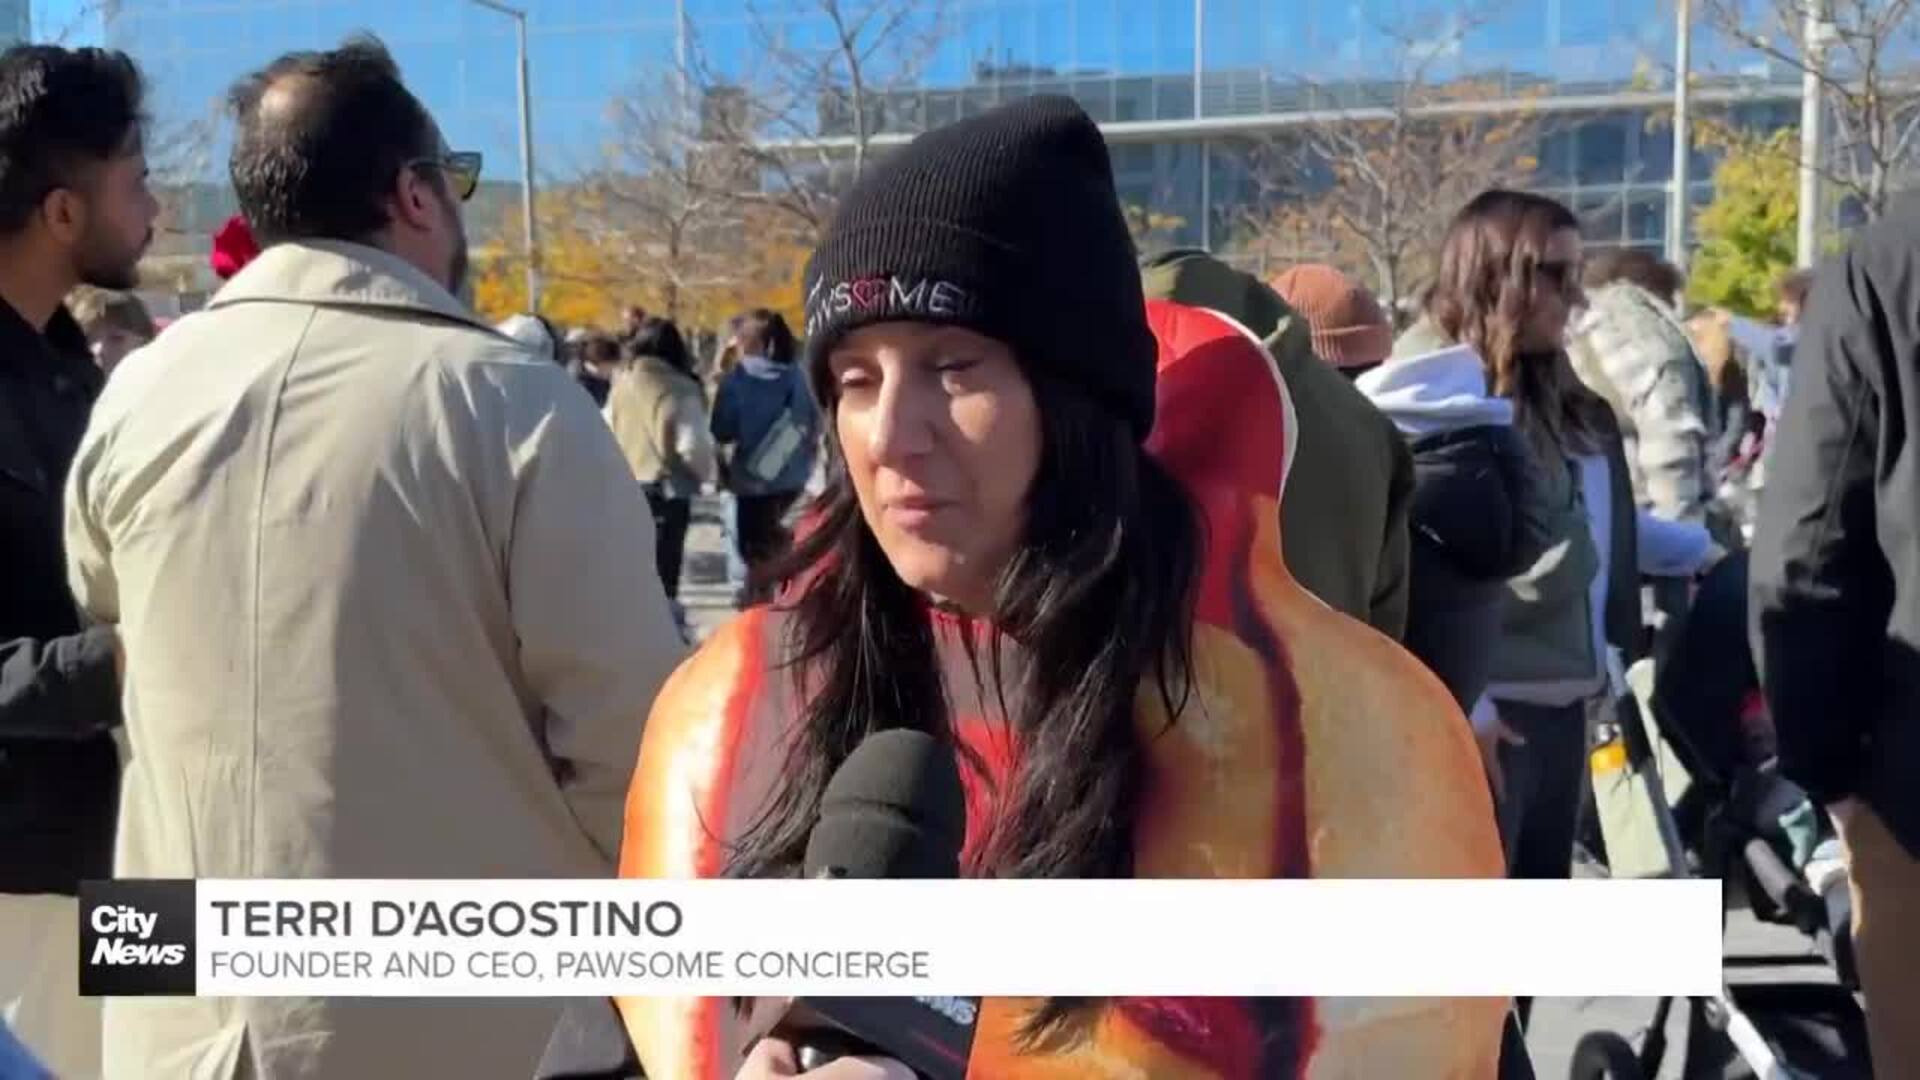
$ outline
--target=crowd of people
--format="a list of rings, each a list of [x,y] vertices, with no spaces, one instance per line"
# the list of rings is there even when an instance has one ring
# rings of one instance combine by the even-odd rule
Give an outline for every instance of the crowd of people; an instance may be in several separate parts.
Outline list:
[[[766,598],[771,572],[792,541],[786,522],[821,464],[819,419],[797,363],[797,339],[783,315],[765,308],[744,312],[729,321],[720,351],[710,366],[699,362],[677,322],[634,307],[618,332],[584,327],[563,332],[540,316],[518,315],[498,328],[542,357],[569,370],[603,414],[645,493],[654,518],[656,568],[684,635],[692,637],[678,594],[694,500],[704,492],[725,492],[730,513],[727,524],[746,578],[734,600],[742,608]]]
[[[1818,273],[1784,281],[1780,325],[1685,309],[1683,274],[1645,252],[1584,250],[1578,217],[1540,194],[1485,191],[1434,241],[1438,270],[1409,321],[1332,267],[1299,265],[1267,282],[1206,251],[1136,252],[1098,127],[1069,99],[1029,98],[928,133],[877,161],[842,197],[803,278],[805,326],[757,309],[728,324],[720,363],[700,364],[682,326],[635,309],[617,329],[558,328],[536,314],[489,326],[467,303],[463,203],[479,184],[480,157],[453,149],[377,40],[287,54],[234,86],[231,178],[241,214],[214,243],[224,286],[203,309],[158,328],[129,294],[159,208],[147,188],[141,74],[122,53],[22,45],[0,59],[0,429],[0,1006],[0,1067],[79,1077],[531,1076],[559,1012],[555,1002],[77,998],[74,895],[94,878],[776,877],[797,874],[830,777],[866,735],[902,726],[933,734],[963,765],[968,810],[962,872],[983,877],[1569,877],[1581,847],[1592,733],[1687,610],[1696,580],[1729,564],[1752,576],[1753,640],[1781,769],[1826,811],[1849,855],[1860,971],[1880,1074],[1920,1070],[1920,946],[1900,910],[1920,897],[1920,558],[1908,424],[1920,408],[1920,219],[1902,210]],[[973,1052],[976,1076],[1526,1076],[1522,1002],[1051,998],[984,1002]],[[652,1077],[904,1077],[896,1062],[851,1059],[803,1072],[795,1046],[733,1003],[637,997],[616,1003],[636,1055]],[[677,595],[695,498],[727,491],[747,577],[734,619],[695,647]]]

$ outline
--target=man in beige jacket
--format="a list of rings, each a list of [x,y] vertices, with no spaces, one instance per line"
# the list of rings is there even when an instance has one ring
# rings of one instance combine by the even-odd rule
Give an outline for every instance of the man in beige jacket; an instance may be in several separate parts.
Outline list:
[[[652,527],[643,494],[591,403],[564,371],[491,330],[458,299],[467,251],[457,203],[476,186],[478,161],[449,151],[379,43],[360,39],[330,53],[287,56],[237,88],[233,173],[240,204],[267,249],[199,312],[126,361],[96,408],[67,491],[70,579],[84,608],[121,629],[128,659],[126,709],[132,754],[119,821],[116,871],[122,877],[580,877],[608,875],[618,849],[622,803],[649,703],[682,652],[651,560]],[[107,1004],[104,1061],[108,1077],[528,1077],[559,1011],[547,1002],[126,999]]]

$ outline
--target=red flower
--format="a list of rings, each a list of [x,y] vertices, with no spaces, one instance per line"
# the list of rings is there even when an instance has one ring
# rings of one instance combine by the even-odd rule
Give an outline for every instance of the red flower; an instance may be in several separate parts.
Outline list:
[[[237,214],[227,220],[214,235],[210,261],[214,273],[223,280],[229,280],[261,252],[244,216]]]

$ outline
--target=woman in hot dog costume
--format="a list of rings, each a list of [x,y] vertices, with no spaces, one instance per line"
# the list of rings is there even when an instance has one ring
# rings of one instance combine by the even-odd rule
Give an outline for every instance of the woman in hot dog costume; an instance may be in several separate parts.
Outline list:
[[[828,776],[868,732],[907,725],[953,740],[969,790],[965,873],[984,877],[1496,877],[1503,869],[1489,795],[1467,725],[1441,685],[1389,640],[1321,605],[1292,582],[1280,554],[1278,507],[1296,421],[1269,354],[1223,315],[1169,304],[1145,305],[1105,146],[1095,125],[1068,99],[1032,98],[924,135],[875,166],[849,193],[807,270],[808,367],[836,453],[830,490],[809,512],[783,598],[722,628],[667,684],[650,718],[628,804],[623,877],[778,876],[797,872]],[[969,1068],[981,1078],[1493,1077],[1504,1001],[1160,999],[1056,1002],[988,999]],[[636,997],[620,1008],[649,1077],[730,1078],[752,1033],[728,1001]]]

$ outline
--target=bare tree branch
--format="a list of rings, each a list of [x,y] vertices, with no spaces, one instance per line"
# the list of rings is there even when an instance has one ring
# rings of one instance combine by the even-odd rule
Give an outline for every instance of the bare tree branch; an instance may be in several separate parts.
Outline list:
[[[50,13],[50,4],[38,3],[32,5],[30,17],[36,42],[58,45],[68,45],[81,35],[84,28],[89,24],[103,26],[107,7],[106,0],[84,0],[79,5],[64,12],[64,17],[55,24]]]
[[[1829,155],[1816,169],[1875,220],[1884,212],[1891,196],[1916,177],[1915,127],[1920,121],[1920,15],[1916,0],[1820,0],[1826,31],[1822,41],[1807,42],[1807,18],[1815,9],[1810,0],[1767,0],[1767,19],[1755,20],[1751,0],[1702,0],[1706,24],[1736,46],[1803,76],[1811,74],[1821,87],[1834,126]]]
[[[1248,144],[1246,161],[1261,195],[1246,219],[1248,242],[1258,261],[1314,259],[1331,262],[1372,282],[1384,303],[1395,308],[1428,274],[1436,238],[1463,202],[1487,187],[1521,182],[1532,170],[1542,122],[1528,110],[1500,117],[1433,114],[1432,107],[1485,94],[1484,79],[1435,80],[1442,59],[1492,12],[1447,13],[1441,37],[1423,33],[1419,19],[1378,28],[1393,43],[1398,76],[1388,89],[1386,103],[1328,110],[1327,117]],[[1339,88],[1306,83],[1317,99],[1336,102],[1353,97]]]
[[[571,232],[596,250],[577,277],[621,279],[608,285],[679,317],[711,317],[715,303],[782,295],[798,276],[794,253],[807,251],[828,223],[841,184],[863,167],[890,89],[910,81],[927,49],[928,8],[914,0],[757,0],[744,8],[753,63],[730,71],[713,62],[694,26],[683,27],[684,45],[667,94],[651,84],[634,87],[611,105],[617,137],[573,194]],[[797,17],[825,34],[817,46],[792,32]],[[850,140],[851,151],[834,146]]]
[[[777,208],[814,233],[824,226],[841,186],[860,175],[870,161],[872,141],[886,126],[885,108],[894,92],[911,86],[946,34],[945,0],[784,0],[779,14],[768,12],[763,0],[750,0],[745,10],[756,55],[765,58],[750,70],[723,76],[704,63],[688,82],[704,94],[724,91],[738,95],[739,111],[700,133],[705,141],[727,145],[738,158],[755,162],[765,181],[755,190],[735,193],[742,201]],[[812,20],[827,32],[821,45],[797,44],[787,28],[796,19]]]

